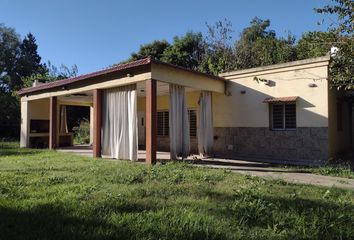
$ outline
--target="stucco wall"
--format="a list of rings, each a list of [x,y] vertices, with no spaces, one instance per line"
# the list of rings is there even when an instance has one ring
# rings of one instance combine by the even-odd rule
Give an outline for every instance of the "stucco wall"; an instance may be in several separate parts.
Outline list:
[[[192,108],[197,109],[198,107],[198,103],[200,92],[198,91],[194,91],[192,92],[188,92],[186,93],[187,105],[188,108]],[[165,95],[161,96],[157,96],[157,110],[168,110],[170,105],[169,95]],[[146,105],[146,98],[144,97],[138,97],[137,102],[137,110],[140,111],[145,111]]]
[[[260,72],[249,74],[233,76],[225,76],[229,81],[226,90],[231,96],[213,93],[214,119],[214,123],[215,127],[269,127],[269,105],[264,103],[263,100],[268,97],[300,96],[297,102],[297,127],[328,127],[328,98],[327,91],[328,87],[327,76],[327,66],[321,66],[315,67],[291,70],[284,68],[279,71],[275,71],[267,73]],[[254,77],[270,80],[274,82],[275,86],[268,86],[261,82],[254,81]],[[318,87],[308,87],[314,83]],[[245,90],[245,95],[240,92]]]
[[[223,74],[221,75],[230,81],[226,84],[226,94],[213,93],[213,105],[215,137],[214,149],[217,155],[229,157],[249,157],[275,159],[287,161],[326,161],[329,155],[328,106],[328,65],[329,59],[325,57],[314,60],[308,60],[239,71]],[[287,97],[289,96],[299,96],[296,105],[296,130],[274,131],[270,130],[270,113],[269,104],[262,102],[268,97]],[[261,81],[256,82],[255,78],[267,80],[271,83],[267,85]]]
[[[32,119],[41,120],[49,120],[49,98],[44,98],[46,99],[42,99],[30,101],[25,101],[21,100],[21,131],[20,146],[23,147],[29,147],[29,140],[30,122]]]

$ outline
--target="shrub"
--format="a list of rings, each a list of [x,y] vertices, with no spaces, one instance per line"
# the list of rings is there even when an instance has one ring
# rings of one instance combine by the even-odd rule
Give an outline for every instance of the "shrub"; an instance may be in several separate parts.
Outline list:
[[[90,142],[90,123],[88,119],[85,118],[80,121],[80,125],[75,129],[74,138],[74,143],[77,144],[89,144]]]

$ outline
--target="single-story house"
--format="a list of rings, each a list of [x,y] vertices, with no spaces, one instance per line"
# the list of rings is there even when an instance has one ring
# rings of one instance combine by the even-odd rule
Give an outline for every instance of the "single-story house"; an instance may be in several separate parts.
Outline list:
[[[155,60],[150,57],[78,77],[40,84],[18,91],[21,98],[21,147],[36,147],[41,146],[53,149],[72,144],[72,134],[67,130],[65,106],[74,105],[91,107],[90,122],[94,157],[107,156],[112,158],[136,160],[138,148],[146,149],[146,162],[151,163],[156,161],[156,150],[169,151],[172,159],[183,158],[193,153],[208,157],[274,159],[285,161],[301,161],[310,163],[327,160],[353,148],[353,104],[347,101],[342,92],[330,86],[329,66],[330,56],[316,58],[225,73],[214,76],[190,70]]]

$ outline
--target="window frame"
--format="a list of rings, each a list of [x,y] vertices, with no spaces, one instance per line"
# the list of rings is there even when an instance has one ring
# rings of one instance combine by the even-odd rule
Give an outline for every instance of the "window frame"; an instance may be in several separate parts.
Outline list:
[[[295,131],[297,128],[297,106],[296,102],[282,102],[278,103],[271,103],[270,105],[270,109],[269,113],[270,117],[270,130],[275,131]],[[286,105],[295,105],[295,127],[293,128],[287,128],[286,125]],[[281,128],[274,128],[274,121],[273,123],[274,115],[273,109],[274,105],[281,105],[282,107],[282,123],[283,127]]]
[[[197,130],[198,112],[196,108],[189,108],[187,109],[188,115],[188,119],[190,127],[189,131],[190,133],[190,137],[193,138],[197,137]],[[162,125],[162,134],[159,134],[160,131],[157,128],[157,136],[160,137],[169,137],[169,114],[170,110],[168,109],[160,109],[162,110],[157,110],[157,122],[159,113],[161,113],[163,114]],[[195,112],[195,135],[193,135],[192,136],[191,131],[192,125],[191,127],[190,112],[193,111]],[[167,127],[166,128],[165,115],[166,113],[168,117]],[[159,123],[157,127],[158,128],[159,128]]]
[[[159,113],[162,113],[163,114],[162,121],[162,134],[159,134],[160,130],[159,132],[159,124],[156,125],[158,125],[157,128],[157,136],[160,137],[169,137],[169,110],[163,109],[159,110],[157,110],[157,120],[158,122],[158,117]],[[166,127],[165,116],[167,113],[168,120],[167,125],[168,123],[167,129]]]

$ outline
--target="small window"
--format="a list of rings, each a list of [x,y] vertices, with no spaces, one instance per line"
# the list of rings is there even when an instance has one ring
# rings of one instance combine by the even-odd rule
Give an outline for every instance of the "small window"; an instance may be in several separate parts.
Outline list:
[[[270,110],[271,108],[271,129],[276,130],[283,130],[296,129],[296,104],[294,103],[287,103],[283,104],[272,104]]]
[[[167,111],[158,111],[157,114],[157,135],[160,136],[169,136],[169,112]]]
[[[342,103],[341,101],[337,101],[337,131],[342,131],[343,129],[343,118],[342,107]]]
[[[188,109],[188,114],[190,126],[190,136],[195,137],[197,134],[197,123],[196,110],[194,110],[190,109],[189,111]]]

